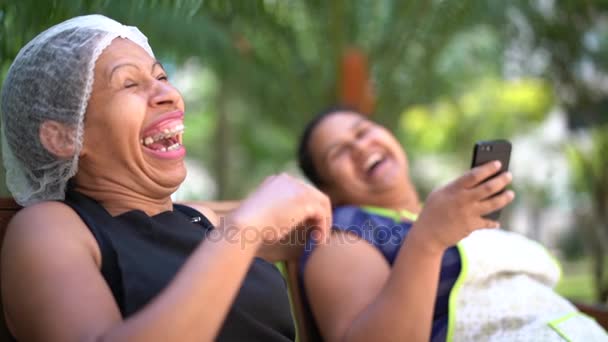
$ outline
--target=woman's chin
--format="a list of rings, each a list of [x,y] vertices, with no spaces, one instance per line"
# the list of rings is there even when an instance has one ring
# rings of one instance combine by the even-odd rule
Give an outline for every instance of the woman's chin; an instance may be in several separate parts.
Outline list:
[[[185,167],[181,170],[176,170],[174,173],[176,174],[167,175],[173,177],[167,177],[166,184],[165,182],[166,187],[173,189],[172,192],[176,191],[182,184],[185,180],[186,176],[186,171]]]
[[[181,185],[184,181],[186,177],[187,173],[185,166],[183,162],[178,165],[174,165],[173,167],[169,168],[156,169],[149,173],[149,178],[161,188],[166,190],[166,192],[170,194],[176,191]]]

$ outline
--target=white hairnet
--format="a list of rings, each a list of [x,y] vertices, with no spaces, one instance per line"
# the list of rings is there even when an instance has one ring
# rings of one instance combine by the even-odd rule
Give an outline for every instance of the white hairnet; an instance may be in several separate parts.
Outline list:
[[[93,83],[95,62],[106,47],[117,37],[125,38],[139,45],[153,57],[153,53],[145,37],[137,28],[123,25],[102,15],[89,15],[74,18],[56,25],[41,33],[21,49],[9,70],[2,90],[0,107],[2,114],[2,152],[6,175],[7,186],[18,203],[25,206],[44,200],[59,200],[64,198],[67,182],[77,171],[78,157],[82,147],[83,135],[83,120]],[[75,152],[71,158],[61,159],[50,153],[41,145],[39,138],[40,124],[47,120],[54,120],[74,129],[72,135],[66,138],[66,143],[73,143]]]

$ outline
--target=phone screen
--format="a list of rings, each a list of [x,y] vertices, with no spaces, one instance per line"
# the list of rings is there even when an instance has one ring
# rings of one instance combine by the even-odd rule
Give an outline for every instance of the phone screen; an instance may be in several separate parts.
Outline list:
[[[473,151],[472,168],[489,162],[497,160],[501,162],[501,169],[493,176],[487,179],[489,179],[508,170],[511,151],[511,143],[506,140],[493,140],[489,141],[480,141],[475,144]],[[484,216],[485,218],[497,221],[500,215],[500,209]],[[497,194],[503,193],[501,192]]]

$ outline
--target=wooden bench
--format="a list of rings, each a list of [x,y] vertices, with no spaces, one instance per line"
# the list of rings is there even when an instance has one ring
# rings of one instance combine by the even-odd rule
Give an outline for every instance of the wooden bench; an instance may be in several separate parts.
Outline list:
[[[9,221],[13,216],[20,208],[14,200],[10,198],[0,198],[0,249],[1,251],[1,246],[6,230],[7,225]],[[1,308],[1,304],[2,302],[0,297],[0,341],[10,341],[10,336],[4,317],[4,312]]]
[[[312,318],[305,312],[298,282],[298,261],[295,259],[285,261],[288,284],[297,326],[298,336],[300,342],[310,341],[310,335],[312,324]],[[7,223],[20,208],[11,198],[0,198],[0,244],[3,240]],[[608,308],[603,305],[598,305],[575,302],[575,305],[584,313],[592,317],[601,325],[608,330]],[[218,213],[218,215],[225,215],[235,208],[239,202],[231,201],[225,201],[223,202],[205,202],[206,205]],[[0,308],[0,341],[8,341],[10,335],[4,319],[3,311]]]

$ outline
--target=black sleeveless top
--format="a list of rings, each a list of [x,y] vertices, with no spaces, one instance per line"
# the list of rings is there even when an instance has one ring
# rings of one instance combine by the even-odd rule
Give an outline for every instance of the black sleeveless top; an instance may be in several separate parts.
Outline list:
[[[160,213],[151,217],[139,210],[133,210],[113,217],[96,201],[75,191],[69,191],[64,202],[74,209],[92,232],[100,248],[102,259],[101,273],[109,286],[124,318],[128,317],[139,310],[158,294],[171,280],[189,256],[214,227],[201,213],[190,207],[174,204],[174,210]],[[293,323],[285,281],[275,266],[257,257],[252,264],[232,305],[217,338],[218,341],[293,341],[295,337],[295,328]]]

